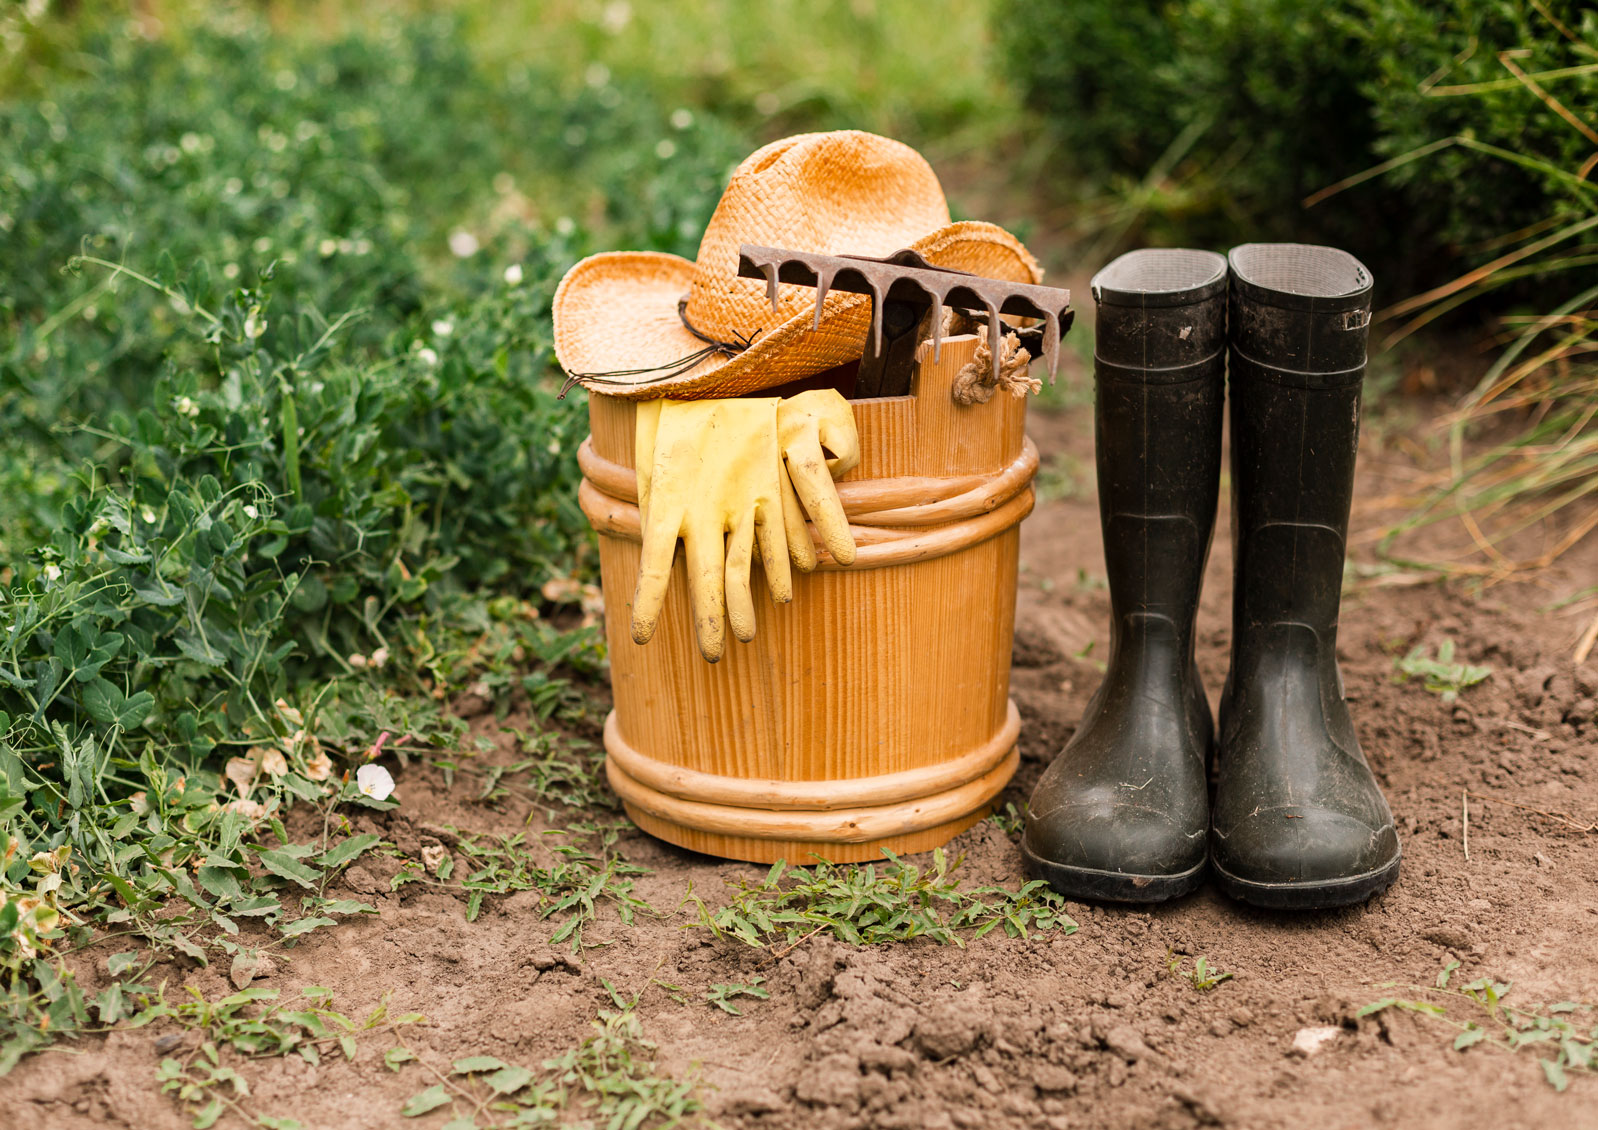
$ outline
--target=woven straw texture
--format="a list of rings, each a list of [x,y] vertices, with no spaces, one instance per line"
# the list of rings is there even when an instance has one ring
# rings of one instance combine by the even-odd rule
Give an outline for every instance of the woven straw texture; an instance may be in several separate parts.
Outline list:
[[[746,243],[828,254],[883,256],[908,246],[933,264],[1009,281],[1039,283],[1043,271],[1017,239],[997,226],[978,222],[951,223],[942,190],[928,163],[913,149],[890,139],[855,130],[794,136],[763,147],[736,168],[704,234],[696,261],[653,252],[613,252],[592,256],[571,267],[558,288],[553,303],[555,354],[568,374],[594,374],[660,367],[658,372],[581,379],[590,390],[627,399],[733,397],[818,373],[861,357],[870,316],[870,297],[842,292],[829,293],[816,326],[813,288],[782,284],[774,313],[763,280],[737,278],[739,246]],[[677,305],[687,296],[687,321],[708,337],[727,342],[753,335],[753,346],[735,355],[713,354],[676,378],[659,379],[706,344],[684,326]]]

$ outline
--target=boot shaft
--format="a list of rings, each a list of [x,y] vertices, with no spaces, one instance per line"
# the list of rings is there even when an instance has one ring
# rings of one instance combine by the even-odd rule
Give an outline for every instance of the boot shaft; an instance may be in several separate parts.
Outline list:
[[[1236,575],[1234,626],[1238,643],[1246,647],[1248,634],[1267,624],[1300,623],[1333,643],[1339,606],[1358,440],[1361,390],[1370,316],[1371,275],[1353,257],[1332,248],[1255,244],[1235,248],[1230,255],[1230,396],[1233,529]]]
[[[1095,449],[1100,509],[1112,610],[1112,660],[1139,662],[1124,651],[1137,645],[1151,619],[1170,624],[1155,634],[1175,643],[1177,663],[1191,663],[1194,617],[1216,512],[1224,390],[1226,263],[1215,253],[1184,250],[1144,250],[1123,255],[1095,276],[1091,287],[1098,305],[1095,360]]]

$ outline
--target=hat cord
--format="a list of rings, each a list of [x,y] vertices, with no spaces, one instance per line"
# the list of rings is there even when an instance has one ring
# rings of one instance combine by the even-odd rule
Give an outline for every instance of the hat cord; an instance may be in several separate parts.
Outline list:
[[[685,312],[690,298],[686,295],[678,300],[677,312],[682,325],[696,338],[707,343],[705,347],[677,359],[652,367],[596,372],[569,372],[560,392],[559,399],[563,398],[579,381],[593,379],[604,383],[635,387],[662,382],[685,374],[709,357],[715,355],[733,356],[749,348],[762,330],[756,329],[747,335],[733,331],[736,340],[730,342],[718,340],[704,333],[692,324]],[[612,378],[646,374],[661,374],[634,381],[616,380]]]

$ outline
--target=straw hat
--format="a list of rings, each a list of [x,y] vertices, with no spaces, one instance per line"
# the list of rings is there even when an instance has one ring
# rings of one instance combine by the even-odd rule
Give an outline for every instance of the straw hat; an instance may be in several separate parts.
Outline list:
[[[695,262],[656,252],[616,252],[594,255],[572,266],[560,283],[553,302],[555,352],[564,370],[591,390],[622,398],[724,398],[783,384],[861,357],[870,316],[870,296],[834,292],[826,296],[817,326],[813,288],[783,283],[774,313],[763,280],[737,278],[740,244],[747,243],[815,253],[884,256],[908,246],[933,264],[1009,281],[1036,283],[1043,277],[1040,266],[1015,237],[995,225],[977,222],[952,223],[939,181],[923,157],[901,142],[855,130],[794,136],[763,147],[737,167],[709,223]],[[724,343],[719,352],[706,343]]]

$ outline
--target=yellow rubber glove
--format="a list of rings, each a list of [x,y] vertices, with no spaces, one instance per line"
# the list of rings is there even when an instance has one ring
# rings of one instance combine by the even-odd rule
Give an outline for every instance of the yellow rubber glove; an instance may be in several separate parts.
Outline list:
[[[778,398],[741,398],[720,400],[646,401],[638,405],[635,442],[643,547],[632,610],[632,635],[640,645],[652,638],[663,606],[678,538],[682,539],[697,640],[704,659],[715,663],[723,654],[726,622],[739,640],[748,641],[755,635],[755,615],[749,575],[757,542],[773,602],[784,603],[793,598],[783,501],[786,479],[778,444]]]
[[[786,471],[783,495],[783,514],[792,561],[803,572],[810,572],[818,564],[815,549],[805,525],[805,512],[816,526],[829,553],[841,565],[853,563],[857,551],[833,481],[860,463],[859,437],[848,401],[835,389],[819,389],[782,399],[777,410],[777,427]]]

